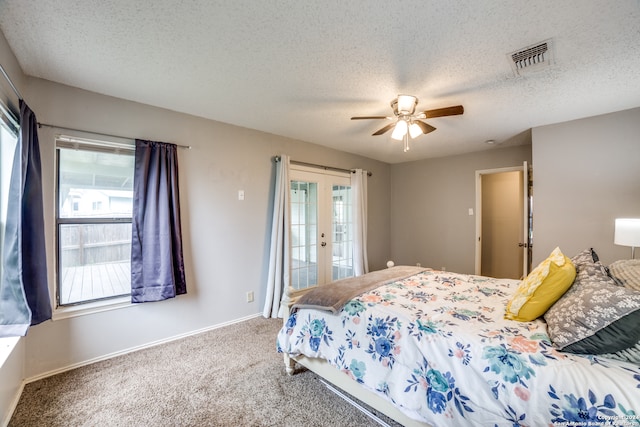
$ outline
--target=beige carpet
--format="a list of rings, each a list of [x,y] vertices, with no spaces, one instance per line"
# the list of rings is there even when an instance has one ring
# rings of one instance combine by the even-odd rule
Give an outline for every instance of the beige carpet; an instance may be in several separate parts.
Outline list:
[[[374,421],[325,388],[314,373],[303,370],[290,377],[286,375],[281,355],[275,351],[275,337],[282,321],[260,317],[237,324],[90,365],[31,383],[26,386],[10,423],[9,427],[88,426],[376,426]],[[381,416],[387,422],[396,425],[385,417]]]

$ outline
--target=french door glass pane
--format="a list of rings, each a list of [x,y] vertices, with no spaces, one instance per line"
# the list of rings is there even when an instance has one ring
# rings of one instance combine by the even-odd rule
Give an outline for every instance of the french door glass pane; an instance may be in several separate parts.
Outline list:
[[[318,215],[318,184],[313,182],[291,181],[290,193],[291,215],[291,238],[292,242],[291,285],[294,289],[303,289],[318,284],[318,246],[317,237]]]
[[[332,280],[336,280],[353,276],[353,244],[352,201],[351,186],[333,185],[332,190],[332,231],[333,235],[332,254]]]

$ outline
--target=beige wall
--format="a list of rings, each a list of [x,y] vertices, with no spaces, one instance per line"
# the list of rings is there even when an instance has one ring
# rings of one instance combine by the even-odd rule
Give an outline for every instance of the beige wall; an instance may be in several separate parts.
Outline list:
[[[388,164],[312,144],[85,91],[38,79],[23,76],[3,37],[0,37],[0,63],[11,69],[13,79],[40,122],[102,133],[170,142],[193,146],[191,150],[179,150],[181,199],[188,294],[171,300],[47,322],[30,329],[20,352],[20,367],[24,362],[24,372],[19,373],[20,378],[29,378],[179,335],[207,328],[261,313],[266,292],[271,196],[274,177],[272,157],[283,152],[295,160],[329,165],[341,168],[364,168],[374,173],[368,180],[369,198],[369,227],[377,232],[368,239],[371,269],[383,268],[389,256],[390,190],[390,168]],[[54,138],[57,133],[83,135],[78,133],[42,127],[39,132],[44,189],[45,221],[49,281],[53,284],[54,278]],[[250,291],[255,292],[255,302],[247,303],[244,296]],[[1,369],[0,382],[14,378]],[[245,201],[237,200],[238,190],[245,190]],[[6,409],[6,402],[0,402],[0,409]]]
[[[23,85],[25,79],[19,65],[2,33],[0,31],[0,63],[5,71],[19,90]],[[0,99],[4,104],[12,109],[16,114],[19,112],[18,99],[13,90],[2,74],[0,72]]]
[[[191,145],[192,150],[179,150],[181,202],[188,294],[168,301],[139,305],[123,309],[46,323],[30,330],[26,343],[26,377],[32,376],[158,340],[260,313],[265,296],[273,171],[272,156],[282,153],[290,154],[291,159],[346,168],[362,168],[374,172],[369,181],[369,228],[381,231],[369,239],[371,268],[382,268],[388,257],[389,237],[389,165],[380,162],[306,143],[101,95],[37,79],[29,79],[24,95],[41,122],[111,134]],[[50,281],[54,281],[54,137],[57,132],[70,133],[43,127],[39,133],[45,183],[45,222]],[[255,303],[247,303],[244,296],[251,290],[256,294]],[[245,190],[245,201],[238,201],[237,190]]]
[[[396,264],[420,264],[426,267],[439,268],[444,267],[450,271],[473,274],[475,269],[475,215],[470,216],[468,212],[469,208],[475,209],[475,171],[480,170],[507,167],[522,166],[523,161],[531,161],[531,144],[505,148],[497,148],[486,151],[448,157],[391,165],[391,190],[392,194],[391,223],[391,257]]]
[[[532,129],[532,145],[515,147],[465,155],[392,165],[391,258],[397,263],[416,264],[466,273],[474,273],[475,235],[475,218],[468,216],[468,209],[475,206],[474,174],[476,170],[518,166],[525,160],[531,161],[533,168],[533,267],[558,246],[570,257],[588,247],[594,247],[605,263],[630,257],[630,248],[613,245],[613,227],[615,217],[640,217],[640,108]]]
[[[534,267],[558,245],[569,257],[586,248],[593,247],[606,265],[617,259],[630,258],[630,248],[613,245],[614,221],[617,217],[640,217],[640,108],[536,128],[532,130],[534,172],[533,261]]]

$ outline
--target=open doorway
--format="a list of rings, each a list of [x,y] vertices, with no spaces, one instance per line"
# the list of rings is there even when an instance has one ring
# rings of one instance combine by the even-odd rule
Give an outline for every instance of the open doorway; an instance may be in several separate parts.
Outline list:
[[[530,267],[531,233],[531,218],[530,189],[528,167],[526,161],[523,166],[517,167],[478,171],[476,173],[476,274],[493,277],[520,279],[528,274]]]

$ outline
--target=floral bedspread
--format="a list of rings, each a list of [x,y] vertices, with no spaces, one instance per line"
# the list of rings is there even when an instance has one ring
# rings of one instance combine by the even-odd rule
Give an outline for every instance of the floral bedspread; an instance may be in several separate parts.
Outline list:
[[[544,321],[520,322],[503,319],[506,303],[517,287],[520,281],[490,278],[430,270],[386,285],[350,300],[338,314],[308,309],[299,310],[290,316],[277,338],[278,351],[324,359],[360,383],[391,401],[410,417],[437,426],[542,426],[581,425],[640,426],[640,367],[634,364],[592,356],[579,356],[556,351],[551,345]]]

